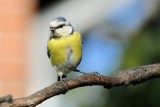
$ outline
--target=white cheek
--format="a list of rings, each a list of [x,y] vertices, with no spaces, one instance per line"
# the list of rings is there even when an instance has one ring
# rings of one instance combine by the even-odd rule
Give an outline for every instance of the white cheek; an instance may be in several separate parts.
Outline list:
[[[68,31],[69,29],[68,33],[71,34],[72,32],[72,28],[70,26],[69,28]]]
[[[67,35],[67,36],[71,34],[72,32],[72,27],[68,26],[64,26],[63,28],[56,29],[56,31],[55,32],[59,35]]]
[[[63,35],[63,29],[61,27],[60,29],[56,29],[55,33],[56,32],[58,34]]]
[[[66,34],[64,35],[70,35],[72,32],[72,27],[68,26],[67,26],[63,27],[64,32],[63,30],[63,32]]]

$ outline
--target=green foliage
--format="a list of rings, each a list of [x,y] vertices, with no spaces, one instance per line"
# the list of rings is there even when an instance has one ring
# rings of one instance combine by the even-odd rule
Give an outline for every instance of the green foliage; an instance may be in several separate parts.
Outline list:
[[[160,24],[158,23],[150,24],[145,27],[140,33],[135,36],[134,37],[130,42],[129,46],[128,46],[124,55],[124,59],[122,64],[121,69],[126,69],[135,67],[148,64],[156,63],[160,62]],[[151,80],[145,83],[140,84],[135,86],[123,87],[119,88],[114,88],[109,91],[107,99],[104,105],[102,106],[107,107],[160,107],[160,101],[159,103],[160,95],[160,85],[159,83],[160,79],[153,79],[155,80]]]
[[[121,87],[113,88],[107,91],[105,90],[107,89],[102,90],[101,97],[98,98],[95,102],[95,103],[90,105],[90,106],[95,107],[160,107],[160,100],[159,102],[160,96],[160,78],[156,78],[158,79],[153,79],[135,86],[131,85],[126,87]],[[156,15],[155,19],[150,20],[143,28],[138,34],[134,35],[133,36],[124,52],[122,64],[120,68],[121,70],[125,69],[137,67],[143,65],[151,64],[156,63],[160,63],[160,17],[158,14],[158,18]],[[86,104],[85,106],[82,107],[86,107]]]
[[[148,32],[145,32],[138,36],[138,35],[132,40],[131,41],[129,46],[124,56],[124,61],[122,67],[124,69],[136,67],[140,65],[150,64],[152,63],[156,63],[160,61],[160,35],[159,37],[157,33],[153,33],[146,31]]]

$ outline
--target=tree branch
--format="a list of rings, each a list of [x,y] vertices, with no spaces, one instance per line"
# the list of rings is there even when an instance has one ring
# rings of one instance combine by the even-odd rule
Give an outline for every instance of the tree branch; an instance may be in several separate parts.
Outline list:
[[[0,103],[7,102],[11,102],[12,100],[12,96],[10,95],[6,95],[8,96],[0,97]]]
[[[104,86],[104,87],[109,89],[109,88],[121,86],[126,86],[132,84],[134,85],[137,84],[141,83],[150,79],[160,77],[160,64],[153,64],[151,65],[141,66],[137,68],[121,71],[120,71],[112,76],[104,76],[96,74],[90,74],[84,75],[77,77],[69,79],[66,79],[66,81],[59,81],[37,92],[27,97],[17,99],[13,99],[13,101],[11,102],[5,102],[1,103],[0,107],[34,107],[39,104],[48,99],[54,96],[61,94],[63,94],[72,89],[80,87],[96,85]]]

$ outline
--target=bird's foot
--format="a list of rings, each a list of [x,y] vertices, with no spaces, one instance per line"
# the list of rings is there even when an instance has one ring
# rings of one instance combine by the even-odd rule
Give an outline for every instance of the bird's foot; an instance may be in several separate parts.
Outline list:
[[[62,94],[66,94],[67,90],[68,92],[67,86],[68,88],[68,79],[66,78],[62,78],[61,82],[62,80],[64,82],[66,87],[62,93]]]
[[[100,77],[100,73],[98,72],[93,72],[93,76],[94,75],[98,77]]]

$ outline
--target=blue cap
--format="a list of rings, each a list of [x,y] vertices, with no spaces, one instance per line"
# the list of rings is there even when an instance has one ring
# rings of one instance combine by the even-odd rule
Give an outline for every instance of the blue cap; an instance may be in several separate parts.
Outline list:
[[[58,17],[54,19],[51,21],[56,21],[54,20],[60,21],[64,21],[62,22],[68,21],[63,17]]]

